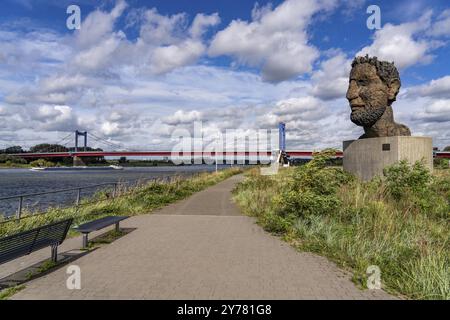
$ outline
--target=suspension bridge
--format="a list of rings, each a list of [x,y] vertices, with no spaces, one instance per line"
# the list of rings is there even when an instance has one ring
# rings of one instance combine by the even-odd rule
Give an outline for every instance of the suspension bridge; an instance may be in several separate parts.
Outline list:
[[[250,157],[256,157],[257,159],[271,157],[274,152],[270,150],[256,151],[250,151],[246,150],[240,151],[232,150],[234,151],[199,151],[195,150],[191,151],[169,151],[165,150],[135,151],[127,150],[123,146],[89,132],[76,130],[75,132],[67,135],[59,141],[53,144],[49,144],[50,147],[42,149],[36,152],[31,152],[13,153],[9,155],[29,159],[46,158],[59,158],[70,157],[74,159],[74,163],[84,157],[182,157],[186,158],[205,157],[220,157],[224,159],[228,157],[240,157],[246,159]],[[284,127],[280,126],[279,144],[280,148],[286,156],[293,158],[310,159],[313,155],[315,151],[301,150],[286,150],[286,144]],[[88,146],[88,138],[96,142],[99,145],[104,146],[109,150],[98,149],[94,149]],[[444,152],[434,151],[432,155],[436,158],[450,158],[450,152]],[[343,152],[336,151],[335,158],[343,158]],[[79,140],[81,136],[83,144],[80,147]],[[73,143],[74,147],[69,147],[69,143]]]

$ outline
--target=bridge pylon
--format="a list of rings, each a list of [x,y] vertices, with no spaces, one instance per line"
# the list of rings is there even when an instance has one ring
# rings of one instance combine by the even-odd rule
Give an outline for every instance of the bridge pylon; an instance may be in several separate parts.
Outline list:
[[[83,136],[84,138],[84,146],[83,151],[87,151],[87,131],[84,131],[84,132],[76,130],[75,133],[75,152],[78,152],[78,138],[79,136]]]
[[[87,131],[84,131],[84,132],[76,130],[75,133],[75,147],[74,151],[76,152],[80,151],[78,149],[78,137],[80,136],[84,137],[84,142],[83,151],[87,151]],[[77,156],[73,156],[73,166],[85,166],[85,165],[81,158]]]

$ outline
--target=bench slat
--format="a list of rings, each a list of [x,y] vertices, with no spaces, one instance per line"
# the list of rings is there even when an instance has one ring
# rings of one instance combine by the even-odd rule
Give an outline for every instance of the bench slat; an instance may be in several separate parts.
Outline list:
[[[117,223],[128,218],[128,216],[107,216],[81,225],[75,228],[78,231],[82,233],[89,233],[106,227]]]

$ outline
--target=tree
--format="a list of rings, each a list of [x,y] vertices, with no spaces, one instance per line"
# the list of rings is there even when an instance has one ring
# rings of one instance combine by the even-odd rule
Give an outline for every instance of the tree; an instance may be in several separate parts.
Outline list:
[[[450,146],[446,146],[443,150],[445,152],[450,152]]]
[[[29,149],[30,153],[43,153],[62,152],[68,152],[68,149],[64,146],[56,144],[52,144],[44,143],[43,144],[39,144],[34,146]],[[53,162],[58,162],[69,165],[71,163],[71,159],[67,157],[56,157],[58,158],[51,157],[42,158],[46,161]]]
[[[106,161],[104,157],[102,156],[98,157],[83,157],[82,159],[83,161],[86,165],[91,164],[97,164],[106,163]],[[101,152],[104,150],[100,148],[94,148],[87,146],[86,149],[87,152],[91,151],[94,152],[96,151]],[[74,152],[75,150],[74,146],[67,149],[70,152]],[[82,152],[85,151],[84,148],[85,147],[80,147],[79,146],[78,151]]]
[[[23,153],[24,151],[21,146],[11,146],[13,147],[9,147],[3,150],[2,149],[2,153],[10,154]]]
[[[30,152],[33,153],[38,153],[57,152],[66,152],[69,150],[64,146],[56,144],[52,144],[42,143],[44,144],[39,144],[34,146],[30,148]]]

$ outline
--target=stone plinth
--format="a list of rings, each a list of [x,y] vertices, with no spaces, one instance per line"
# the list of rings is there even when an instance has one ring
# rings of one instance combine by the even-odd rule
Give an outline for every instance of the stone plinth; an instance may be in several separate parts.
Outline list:
[[[414,163],[423,159],[426,166],[432,172],[433,164],[432,137],[395,136],[390,137],[383,137],[344,141],[343,146],[343,166],[345,170],[357,176],[363,180],[369,180],[377,175],[382,176],[384,168],[404,159],[411,163]]]

